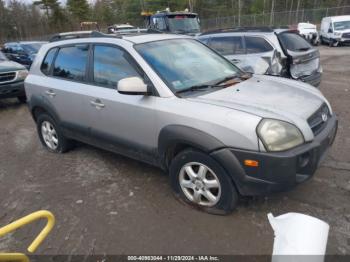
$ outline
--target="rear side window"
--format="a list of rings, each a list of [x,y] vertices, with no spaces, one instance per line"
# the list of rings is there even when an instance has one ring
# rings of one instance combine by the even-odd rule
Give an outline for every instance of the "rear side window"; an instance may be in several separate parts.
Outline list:
[[[247,54],[258,53],[268,52],[273,50],[273,48],[265,39],[260,37],[256,37],[247,36],[245,37],[246,49]]]
[[[245,52],[243,45],[242,37],[215,37],[210,40],[209,46],[221,54],[225,56],[225,55],[244,54]]]
[[[52,64],[54,58],[57,51],[57,48],[54,48],[50,50],[49,51],[46,55],[44,60],[41,66],[41,70],[45,75],[49,75],[50,73],[51,64]]]
[[[131,61],[130,56],[124,51],[116,47],[100,45],[96,45],[94,49],[93,76],[95,84],[106,86],[107,87],[116,88],[118,81],[124,78],[136,76],[141,77],[137,70],[135,68],[129,61]]]
[[[305,40],[305,39],[298,35],[294,33],[282,33],[278,35],[278,37],[279,39],[283,48],[292,51],[306,51],[313,47]]]
[[[53,75],[59,77],[77,81],[85,81],[85,76],[88,54],[88,45],[78,45],[74,46],[64,47],[59,50],[54,64]]]

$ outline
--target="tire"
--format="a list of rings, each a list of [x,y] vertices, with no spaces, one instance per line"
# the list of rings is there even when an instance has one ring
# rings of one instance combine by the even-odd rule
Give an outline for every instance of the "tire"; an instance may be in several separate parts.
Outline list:
[[[69,140],[64,137],[61,130],[59,126],[53,118],[49,115],[45,113],[41,113],[37,118],[37,129],[40,141],[45,148],[49,151],[55,153],[62,153],[66,152],[71,148],[72,144]],[[49,130],[45,133],[45,130]]]
[[[320,43],[321,45],[325,45],[325,42],[322,36],[320,36]]]
[[[222,166],[207,154],[194,150],[189,149],[181,152],[171,161],[170,168],[170,182],[176,196],[186,203],[203,211],[213,214],[224,215],[230,213],[237,206],[238,200],[238,193],[232,181]]]
[[[26,103],[27,101],[27,99],[25,95],[23,96],[18,96],[17,99],[18,99],[20,103]]]

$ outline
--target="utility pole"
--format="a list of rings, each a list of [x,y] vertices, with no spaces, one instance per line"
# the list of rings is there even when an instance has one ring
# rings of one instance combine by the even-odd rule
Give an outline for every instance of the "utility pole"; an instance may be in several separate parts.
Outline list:
[[[241,0],[238,0],[238,26],[241,26]]]
[[[271,6],[270,21],[270,25],[271,27],[273,23],[274,9],[275,0],[272,0]]]

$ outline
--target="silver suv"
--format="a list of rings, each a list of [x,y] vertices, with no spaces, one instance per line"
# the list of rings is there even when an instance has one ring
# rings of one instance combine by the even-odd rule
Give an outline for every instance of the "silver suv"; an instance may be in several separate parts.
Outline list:
[[[43,46],[40,50],[25,82],[25,86],[29,107],[37,126],[39,137],[43,145],[51,152],[62,153],[69,149],[72,140],[77,140],[158,166],[170,174],[171,185],[177,195],[190,204],[212,213],[227,213],[236,206],[239,195],[259,195],[274,191],[286,190],[311,177],[334,139],[337,128],[337,119],[326,99],[316,88],[304,83],[272,76],[252,76],[243,73],[230,62],[201,43],[186,36],[159,34],[116,37],[104,35],[52,42]]]

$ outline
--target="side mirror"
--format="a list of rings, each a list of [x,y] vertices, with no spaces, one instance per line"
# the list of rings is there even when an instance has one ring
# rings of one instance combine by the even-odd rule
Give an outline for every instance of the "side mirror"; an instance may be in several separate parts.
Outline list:
[[[332,28],[329,28],[328,31],[328,33],[333,33],[333,32]]]
[[[125,78],[120,80],[117,85],[117,89],[119,93],[129,95],[147,95],[149,94],[148,89],[148,87],[141,78],[137,77],[128,77],[130,78]]]

